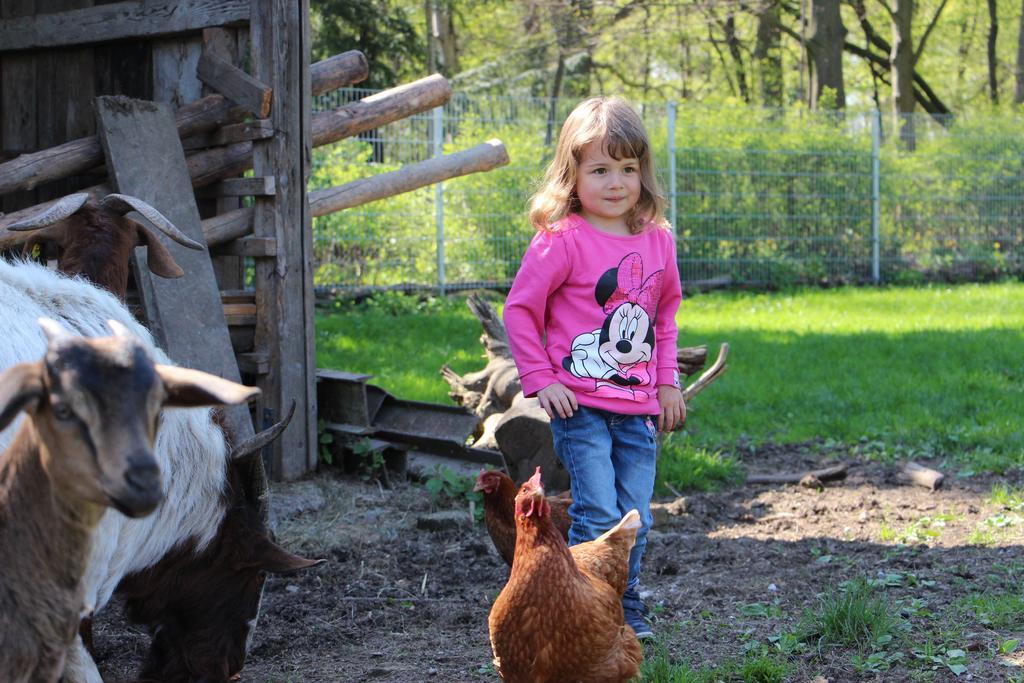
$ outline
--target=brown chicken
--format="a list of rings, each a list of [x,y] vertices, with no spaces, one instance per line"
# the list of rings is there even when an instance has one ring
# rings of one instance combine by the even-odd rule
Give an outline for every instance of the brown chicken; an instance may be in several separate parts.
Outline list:
[[[596,540],[570,547],[553,524],[550,505],[544,495],[539,468],[533,477],[522,485],[515,499],[516,545],[509,580],[494,603],[489,616],[489,632],[496,667],[503,680],[512,683],[621,683],[637,676],[643,653],[634,631],[624,622],[621,600],[628,579],[628,557],[641,524],[637,510],[632,510],[614,527]]]
[[[517,489],[512,479],[503,472],[494,470],[481,470],[473,490],[483,492],[485,525],[496,549],[507,565],[511,566],[516,542],[515,501]],[[566,493],[548,497],[553,523],[567,541],[571,521],[568,511],[573,499]]]

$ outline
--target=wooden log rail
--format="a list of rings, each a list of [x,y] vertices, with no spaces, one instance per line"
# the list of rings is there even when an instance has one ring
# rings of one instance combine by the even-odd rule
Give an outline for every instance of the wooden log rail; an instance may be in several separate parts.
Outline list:
[[[501,140],[493,139],[475,147],[448,155],[415,163],[394,171],[353,181],[344,185],[312,191],[309,196],[311,216],[318,217],[410,191],[452,178],[493,169],[510,163],[507,152]],[[253,208],[245,207],[203,221],[203,230],[208,246],[213,246],[248,235],[253,231]]]
[[[0,165],[0,195],[25,190],[31,190],[41,184],[86,171],[104,163],[103,152],[96,135],[70,141],[54,147],[19,156]],[[248,112],[220,94],[213,94],[179,108],[174,114],[179,136],[183,139],[243,120]],[[316,95],[363,81],[368,76],[368,62],[360,51],[349,51],[314,64],[310,69],[312,93]]]
[[[313,118],[314,145],[318,146],[349,137],[444,104],[451,97],[451,87],[441,75],[434,75],[374,95],[336,110],[319,114]],[[228,176],[236,175],[252,167],[252,141],[246,141],[193,154],[186,159],[193,186],[202,187]],[[47,202],[0,217],[0,249],[8,249],[24,241],[25,234],[7,231],[6,227],[53,204],[58,200]],[[104,184],[82,190],[98,196],[111,191]]]

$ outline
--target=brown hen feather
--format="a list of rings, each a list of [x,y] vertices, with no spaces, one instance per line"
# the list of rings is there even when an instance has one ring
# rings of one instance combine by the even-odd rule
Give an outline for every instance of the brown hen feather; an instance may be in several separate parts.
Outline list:
[[[632,629],[624,623],[621,599],[628,570],[628,556],[640,526],[638,512],[630,511],[617,526],[594,541],[569,548],[553,522],[550,505],[544,494],[538,473],[521,487],[515,500],[517,537],[510,578],[494,603],[489,616],[489,632],[497,668],[504,681],[537,683],[567,681],[586,681],[590,683],[621,683],[637,676],[643,651]]]
[[[507,565],[511,566],[516,542],[516,528],[514,511],[517,488],[511,478],[503,472],[495,470],[481,470],[473,490],[482,492],[484,507],[484,521],[495,548]],[[547,498],[551,511],[553,523],[567,541],[571,520],[567,511],[573,500],[567,491]]]

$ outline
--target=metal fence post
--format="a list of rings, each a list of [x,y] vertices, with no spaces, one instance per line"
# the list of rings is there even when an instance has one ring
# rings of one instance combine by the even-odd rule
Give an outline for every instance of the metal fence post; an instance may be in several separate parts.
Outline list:
[[[668,193],[669,203],[669,218],[672,231],[677,234],[677,228],[676,224],[677,218],[676,197],[677,187],[676,164],[676,149],[675,138],[677,107],[676,102],[667,102],[667,123],[669,174],[669,189]]]
[[[437,281],[439,296],[445,296],[445,241],[444,218],[444,198],[443,183],[439,182],[435,184],[434,202],[435,208],[436,242],[437,272]],[[444,133],[443,128],[443,105],[433,109],[433,152],[435,157],[443,156]]]
[[[872,113],[872,172],[871,202],[872,250],[872,279],[875,284],[880,283],[880,162],[881,138],[881,117],[879,109],[875,109]]]

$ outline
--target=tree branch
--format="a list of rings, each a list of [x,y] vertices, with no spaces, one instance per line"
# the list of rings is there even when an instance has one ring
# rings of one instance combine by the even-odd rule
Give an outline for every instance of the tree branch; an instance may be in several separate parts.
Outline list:
[[[914,54],[913,63],[916,65],[924,49],[927,40],[930,34],[937,24],[938,20],[946,5],[949,0],[942,0],[932,19],[926,28],[919,42],[917,49]]]

